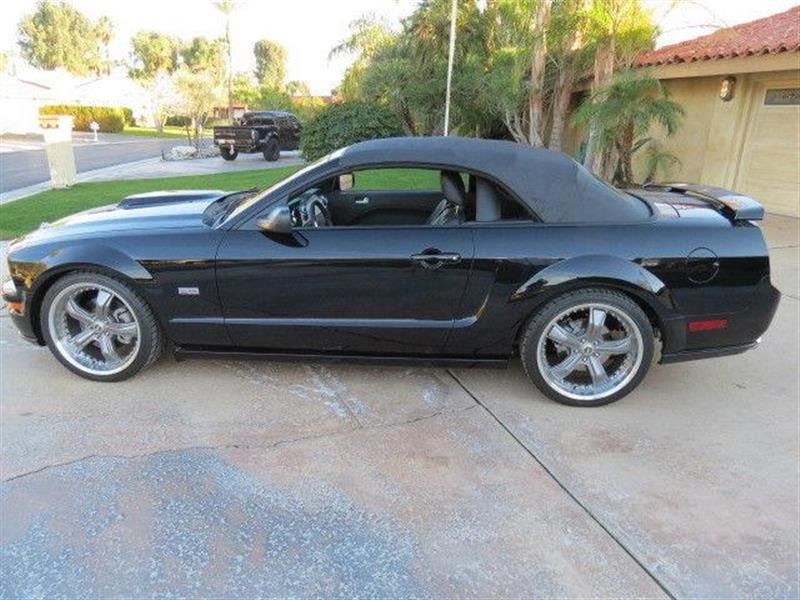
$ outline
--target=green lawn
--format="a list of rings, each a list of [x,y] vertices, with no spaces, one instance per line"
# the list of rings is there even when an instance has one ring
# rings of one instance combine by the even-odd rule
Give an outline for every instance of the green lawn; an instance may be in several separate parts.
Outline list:
[[[180,127],[166,126],[161,134],[154,128],[150,128],[131,126],[126,126],[122,133],[126,135],[130,135],[146,137],[175,138],[186,138],[186,133],[184,128]]]
[[[136,180],[128,180],[77,184],[69,189],[47,191],[0,206],[0,239],[7,239],[19,236],[38,227],[41,222],[51,222],[68,215],[91,208],[114,203],[131,194],[159,190],[182,189],[206,189],[239,190],[255,187],[262,188],[269,186],[297,170],[297,166],[205,175]],[[438,172],[412,169],[388,169],[377,171],[366,171],[356,174],[356,190],[392,189],[439,189]]]

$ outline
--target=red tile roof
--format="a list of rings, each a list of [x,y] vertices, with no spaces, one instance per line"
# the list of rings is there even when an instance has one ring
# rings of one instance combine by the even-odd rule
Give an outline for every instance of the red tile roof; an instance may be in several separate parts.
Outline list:
[[[636,66],[650,66],[711,60],[716,59],[789,52],[800,50],[800,5],[781,13],[746,23],[718,30],[713,33],[644,53],[636,59]]]

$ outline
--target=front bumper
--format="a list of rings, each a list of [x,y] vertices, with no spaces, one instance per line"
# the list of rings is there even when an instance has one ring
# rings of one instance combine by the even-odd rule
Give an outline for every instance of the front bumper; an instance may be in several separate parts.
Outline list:
[[[2,297],[12,321],[24,339],[38,345],[42,345],[44,343],[37,335],[30,317],[30,298],[26,292],[16,287],[13,280],[7,280],[2,287]]]

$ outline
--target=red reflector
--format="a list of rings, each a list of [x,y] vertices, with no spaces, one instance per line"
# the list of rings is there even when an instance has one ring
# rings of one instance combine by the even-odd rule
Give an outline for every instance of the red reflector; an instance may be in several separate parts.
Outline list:
[[[709,320],[693,321],[688,323],[688,328],[690,332],[706,331],[711,330],[723,329],[727,327],[728,321],[727,319],[718,319],[714,320]]]

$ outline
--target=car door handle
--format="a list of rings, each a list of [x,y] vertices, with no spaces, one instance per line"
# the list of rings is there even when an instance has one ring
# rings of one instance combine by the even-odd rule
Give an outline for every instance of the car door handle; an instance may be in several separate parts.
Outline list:
[[[369,198],[365,196],[365,197],[358,199],[357,199],[353,202],[356,204],[362,205],[365,205],[369,203]]]
[[[422,253],[411,255],[411,260],[427,269],[436,269],[440,267],[444,264],[455,264],[461,261],[461,255],[456,253],[445,253]]]

